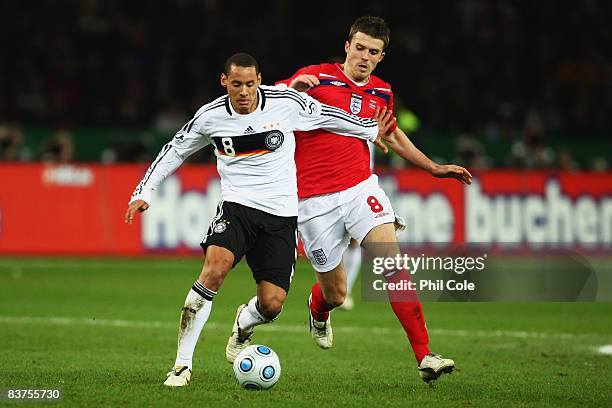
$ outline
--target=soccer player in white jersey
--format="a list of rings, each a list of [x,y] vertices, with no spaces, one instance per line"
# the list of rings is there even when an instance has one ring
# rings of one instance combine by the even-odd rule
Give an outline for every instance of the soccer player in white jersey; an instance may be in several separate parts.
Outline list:
[[[131,223],[135,214],[146,210],[151,203],[152,193],[166,177],[176,170],[189,155],[209,144],[214,144],[218,171],[221,178],[222,201],[201,245],[205,253],[204,268],[188,293],[181,312],[176,361],[164,384],[173,387],[188,385],[191,378],[193,353],[199,336],[211,312],[213,299],[229,271],[245,256],[257,285],[257,295],[239,307],[226,351],[226,359],[232,363],[237,354],[249,344],[255,326],[274,321],[281,311],[290,285],[296,257],[297,191],[294,130],[307,130],[321,127],[345,135],[380,143],[380,137],[391,125],[394,120],[389,113],[378,111],[375,119],[357,117],[320,103],[307,95],[285,87],[263,86],[257,62],[248,54],[238,53],[227,60],[220,84],[227,89],[227,94],[200,108],[195,115],[163,148],[134,191],[125,215],[125,223]]]

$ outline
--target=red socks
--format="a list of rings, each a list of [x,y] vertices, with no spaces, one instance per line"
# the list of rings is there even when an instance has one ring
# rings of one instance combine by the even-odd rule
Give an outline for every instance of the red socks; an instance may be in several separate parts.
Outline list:
[[[407,335],[418,363],[431,351],[428,346],[429,339],[421,303],[418,300],[415,291],[405,291],[388,291],[389,300],[392,308]],[[410,280],[410,276],[408,271],[401,271],[391,276],[386,278],[388,283],[399,282],[402,280]]]
[[[431,351],[428,346],[429,339],[421,303],[418,300],[414,291],[389,291],[388,294],[391,306],[397,318],[400,322],[409,340],[418,363]],[[319,283],[318,282],[313,285],[311,290],[312,300],[310,306],[310,310],[315,320],[320,321],[325,321],[329,316],[329,312],[334,308],[325,302]],[[388,282],[398,282],[403,279],[408,281],[411,277],[407,271],[403,271],[397,273],[390,277],[386,278]]]
[[[429,340],[421,305],[417,300],[416,302],[391,302],[391,306],[394,312],[406,333],[411,345],[417,361],[420,365],[421,360],[430,352],[428,345]]]
[[[321,288],[318,282],[313,285],[311,290],[312,300],[310,306],[310,308],[313,318],[318,321],[326,321],[329,316],[329,312],[334,308],[326,303],[323,296]]]

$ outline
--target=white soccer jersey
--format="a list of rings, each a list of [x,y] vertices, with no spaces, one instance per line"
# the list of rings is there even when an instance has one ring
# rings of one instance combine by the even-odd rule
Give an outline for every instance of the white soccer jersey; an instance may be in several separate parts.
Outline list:
[[[340,109],[322,104],[308,95],[283,86],[260,86],[258,90],[258,106],[251,114],[239,114],[233,110],[227,94],[200,108],[192,119],[162,149],[135,190],[130,201],[141,199],[151,205],[151,191],[158,187],[163,180],[177,169],[188,156],[209,144],[214,144],[218,170],[221,180],[222,199],[258,209],[279,216],[297,216],[297,192],[296,169],[294,158],[295,145],[294,130],[306,131],[321,128],[339,134],[374,141],[379,130],[376,121],[351,115]]]

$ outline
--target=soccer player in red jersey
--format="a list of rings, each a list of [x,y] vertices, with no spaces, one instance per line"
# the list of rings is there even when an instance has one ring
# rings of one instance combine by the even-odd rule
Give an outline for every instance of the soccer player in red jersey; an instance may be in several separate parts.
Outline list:
[[[366,248],[376,247],[376,243],[385,243],[383,255],[393,257],[400,252],[395,232],[396,217],[388,199],[370,168],[370,154],[366,142],[353,138],[347,138],[320,129],[298,134],[295,156],[297,168],[299,205],[298,214],[298,227],[306,253],[314,268],[318,282],[313,285],[309,299],[311,336],[321,348],[332,347],[333,337],[330,321],[330,311],[344,302],[346,294],[346,277],[341,258],[351,237]],[[343,64],[323,64],[304,67],[290,78],[280,82],[300,91],[304,91],[320,101],[363,117],[370,117],[377,108],[393,109],[393,94],[390,84],[371,74],[384,57],[389,41],[390,31],[385,21],[379,17],[365,16],[357,19],[351,27],[345,46],[346,57]],[[451,372],[455,361],[430,352],[429,339],[421,304],[413,295],[410,299],[389,292],[391,306],[407,335],[415,355],[421,377],[426,382],[437,379],[441,374]],[[435,163],[414,146],[401,129],[394,125],[385,139],[387,145],[403,158],[436,177],[457,179],[460,183],[471,184],[471,175],[465,168],[454,165],[442,165]],[[407,271],[396,271],[385,276],[388,282],[397,281]]]

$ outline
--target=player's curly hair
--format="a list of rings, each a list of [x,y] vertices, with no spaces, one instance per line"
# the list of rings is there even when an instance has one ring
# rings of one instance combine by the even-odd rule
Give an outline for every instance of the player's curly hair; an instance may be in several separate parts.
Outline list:
[[[369,15],[360,17],[353,23],[350,29],[348,39],[349,43],[351,42],[353,37],[357,32],[361,32],[374,38],[382,40],[384,44],[383,50],[388,47],[390,40],[390,30],[385,20],[379,17]]]

